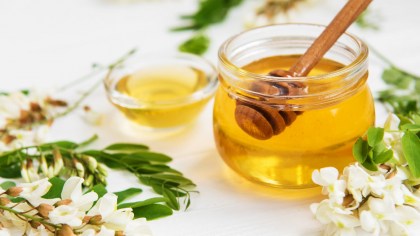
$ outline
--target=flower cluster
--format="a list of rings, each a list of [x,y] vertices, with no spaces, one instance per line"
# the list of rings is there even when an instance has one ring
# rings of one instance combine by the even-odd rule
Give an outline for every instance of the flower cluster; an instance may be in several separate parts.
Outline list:
[[[0,93],[0,153],[6,151],[21,147],[42,143],[44,140],[49,127],[53,121],[53,117],[62,107],[66,107],[67,103],[61,100],[57,100],[53,99],[47,95],[36,91],[25,92],[4,93]]]
[[[98,200],[98,194],[94,192],[82,193],[82,187],[83,179],[78,177],[72,177],[65,182],[62,190],[60,198],[47,199],[42,197],[50,190],[52,184],[46,178],[35,182],[22,184],[4,190],[0,188],[0,235],[61,235],[69,236],[74,235],[91,236],[95,235],[106,236],[122,235],[131,236],[146,236],[151,234],[144,218],[134,219],[134,215],[131,208],[117,209],[117,196],[111,193],[107,193]]]
[[[420,228],[420,198],[419,179],[414,177],[405,159],[401,140],[405,131],[398,130],[400,120],[394,115],[390,115],[384,127],[383,143],[394,152],[392,158],[383,163],[379,164],[376,171],[369,170],[359,163],[352,164],[346,167],[340,177],[338,170],[332,167],[325,168],[313,171],[312,178],[315,183],[323,187],[323,194],[328,195],[328,199],[311,205],[311,209],[317,220],[326,226],[325,235],[355,235],[359,230],[372,235],[418,235]]]

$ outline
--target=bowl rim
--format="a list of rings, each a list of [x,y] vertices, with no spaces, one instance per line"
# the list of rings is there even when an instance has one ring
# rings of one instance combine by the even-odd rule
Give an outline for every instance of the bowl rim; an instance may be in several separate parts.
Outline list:
[[[165,106],[189,104],[209,97],[214,94],[218,84],[217,71],[215,66],[210,61],[205,58],[191,53],[179,52],[170,53],[166,52],[151,52],[147,53],[137,53],[126,61],[120,66],[108,70],[104,76],[103,81],[107,95],[112,102],[124,107],[131,108],[139,108],[152,106]],[[115,83],[112,81],[119,80],[125,76],[123,75],[119,76],[116,78],[112,78],[112,73],[128,71],[123,65],[130,65],[133,67],[141,65],[142,61],[135,61],[144,57],[146,59],[145,63],[150,63],[150,66],[168,65],[169,63],[162,62],[167,59],[176,62],[183,62],[180,64],[189,65],[193,68],[201,69],[204,73],[208,82],[204,87],[200,88],[192,93],[191,94],[174,99],[166,99],[154,101],[147,101],[129,96],[120,92],[115,89]],[[152,63],[147,58],[153,58]],[[148,65],[143,68],[149,67]]]

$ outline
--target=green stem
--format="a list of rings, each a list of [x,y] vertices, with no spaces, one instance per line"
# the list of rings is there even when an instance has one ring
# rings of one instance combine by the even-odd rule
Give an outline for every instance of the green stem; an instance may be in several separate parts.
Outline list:
[[[88,139],[78,144],[76,148],[75,149],[81,148],[86,146],[90,144],[98,139],[98,135],[94,134],[96,135],[94,135]]]
[[[416,80],[420,80],[420,76],[412,74],[412,73],[406,71],[399,67],[395,64],[389,59],[376,49],[370,45],[368,45],[370,51],[374,54],[381,60],[387,64],[391,67],[396,69],[411,77],[415,78]]]
[[[56,229],[62,228],[58,225],[56,225],[46,221],[42,218],[32,216],[15,210],[5,206],[1,206],[0,204],[0,209],[7,211],[12,213],[23,217],[27,219],[29,219],[33,221],[38,222],[42,224],[50,226]]]

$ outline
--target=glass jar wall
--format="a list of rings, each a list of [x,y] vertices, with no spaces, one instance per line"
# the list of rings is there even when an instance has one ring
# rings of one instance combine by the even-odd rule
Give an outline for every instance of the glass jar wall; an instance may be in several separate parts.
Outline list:
[[[352,156],[352,147],[356,139],[363,134],[374,122],[374,108],[372,96],[366,82],[368,76],[367,67],[368,50],[365,44],[354,36],[347,34],[343,35],[311,72],[307,77],[276,77],[268,74],[278,69],[288,70],[298,58],[311,44],[324,28],[323,26],[303,24],[284,24],[253,29],[231,38],[223,44],[219,52],[219,77],[220,85],[216,95],[214,107],[214,133],[217,148],[224,161],[235,171],[244,177],[254,182],[285,188],[304,188],[314,186],[311,180],[312,171],[329,165],[341,169],[354,160]]]

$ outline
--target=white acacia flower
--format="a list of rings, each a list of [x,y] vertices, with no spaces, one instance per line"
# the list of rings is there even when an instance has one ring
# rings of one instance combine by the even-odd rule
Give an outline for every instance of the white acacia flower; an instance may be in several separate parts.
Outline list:
[[[385,131],[383,140],[387,148],[391,148],[393,151],[393,156],[395,160],[398,164],[403,165],[407,163],[404,157],[401,140],[404,133],[400,131],[398,131],[399,129],[400,120],[397,116],[393,114],[389,114],[389,115],[384,125],[384,129]]]
[[[82,184],[84,180],[81,178],[73,176],[68,179],[65,183],[61,194],[62,199],[71,199],[72,201],[69,206],[75,207],[81,211],[85,212],[91,208],[94,202],[98,199],[98,195],[94,192],[90,192],[83,195],[82,190]]]
[[[405,203],[404,196],[402,180],[397,176],[395,176],[391,178],[386,180],[385,183],[386,183],[384,187],[384,193],[383,197],[386,198],[392,199],[393,203],[397,205],[401,205]]]
[[[129,222],[126,227],[125,234],[127,236],[152,236],[152,233],[150,229],[147,224],[147,222],[145,218],[139,218]]]
[[[107,193],[99,199],[93,207],[89,210],[87,215],[92,216],[97,215],[101,215],[103,220],[113,212],[117,209],[117,196],[111,193]]]
[[[338,179],[339,173],[337,169],[332,167],[327,167],[319,170],[320,171],[316,170],[312,173],[312,178],[313,182],[319,185],[323,186],[323,194],[328,194],[330,199],[340,204],[343,202],[343,198],[345,195],[346,183],[344,180],[340,180]]]
[[[367,202],[367,206],[359,210],[361,211],[360,216],[361,227],[366,231],[372,233],[376,235],[383,234],[387,233],[392,223],[395,212],[395,206],[392,200],[387,198],[380,198],[370,197]]]
[[[377,175],[375,176],[368,173],[356,163],[356,164],[348,166],[344,170],[344,176],[347,183],[347,190],[351,193],[353,197],[357,202],[362,202],[363,198],[371,194],[378,196],[383,196],[384,192],[384,188],[386,185],[386,181],[384,175]]]
[[[390,234],[393,235],[410,235],[414,236],[419,234],[420,226],[420,215],[419,211],[412,207],[402,205],[404,206],[398,206],[396,207],[393,221],[390,227]]]
[[[18,186],[22,188],[22,192],[20,193],[20,197],[24,198],[29,201],[32,205],[36,207],[40,205],[41,203],[45,203],[51,205],[52,205],[61,199],[45,199],[41,197],[46,194],[48,192],[52,185],[48,180],[49,179],[45,178],[31,183],[23,183]]]
[[[41,225],[36,229],[35,229],[31,227],[27,227],[26,234],[24,235],[31,236],[48,236],[53,235],[42,225]]]
[[[53,209],[48,215],[50,220],[53,224],[66,224],[73,227],[77,227],[82,225],[82,220],[85,215],[85,214],[75,207],[67,205],[62,205]]]
[[[96,235],[96,231],[93,229],[87,229],[83,231],[81,235],[82,236],[94,236]]]
[[[103,225],[110,229],[118,231],[125,231],[127,223],[131,221],[134,217],[134,215],[131,208],[119,209],[117,211],[117,196],[111,193],[107,193],[100,199],[98,201],[92,209],[87,214],[91,216],[98,215],[102,215],[102,221],[106,223]]]
[[[131,208],[125,208],[123,209],[119,209],[113,212],[104,218],[103,217],[104,224],[107,228],[112,229],[118,231],[122,231],[126,230],[127,223],[134,219],[134,213],[133,213]]]
[[[113,236],[115,235],[115,231],[111,229],[109,229],[104,226],[102,226],[100,232],[95,235],[98,236]]]
[[[312,204],[311,207],[312,212],[315,214],[316,219],[327,226],[325,231],[325,235],[355,235],[354,228],[360,225],[358,218],[354,216],[352,211],[344,208],[340,205],[332,205],[331,202],[326,199],[321,202],[322,203],[316,204]]]
[[[404,185],[402,185],[401,188],[403,195],[404,200],[404,204],[409,205],[414,207],[418,210],[420,210],[420,195],[417,193],[413,193]]]

